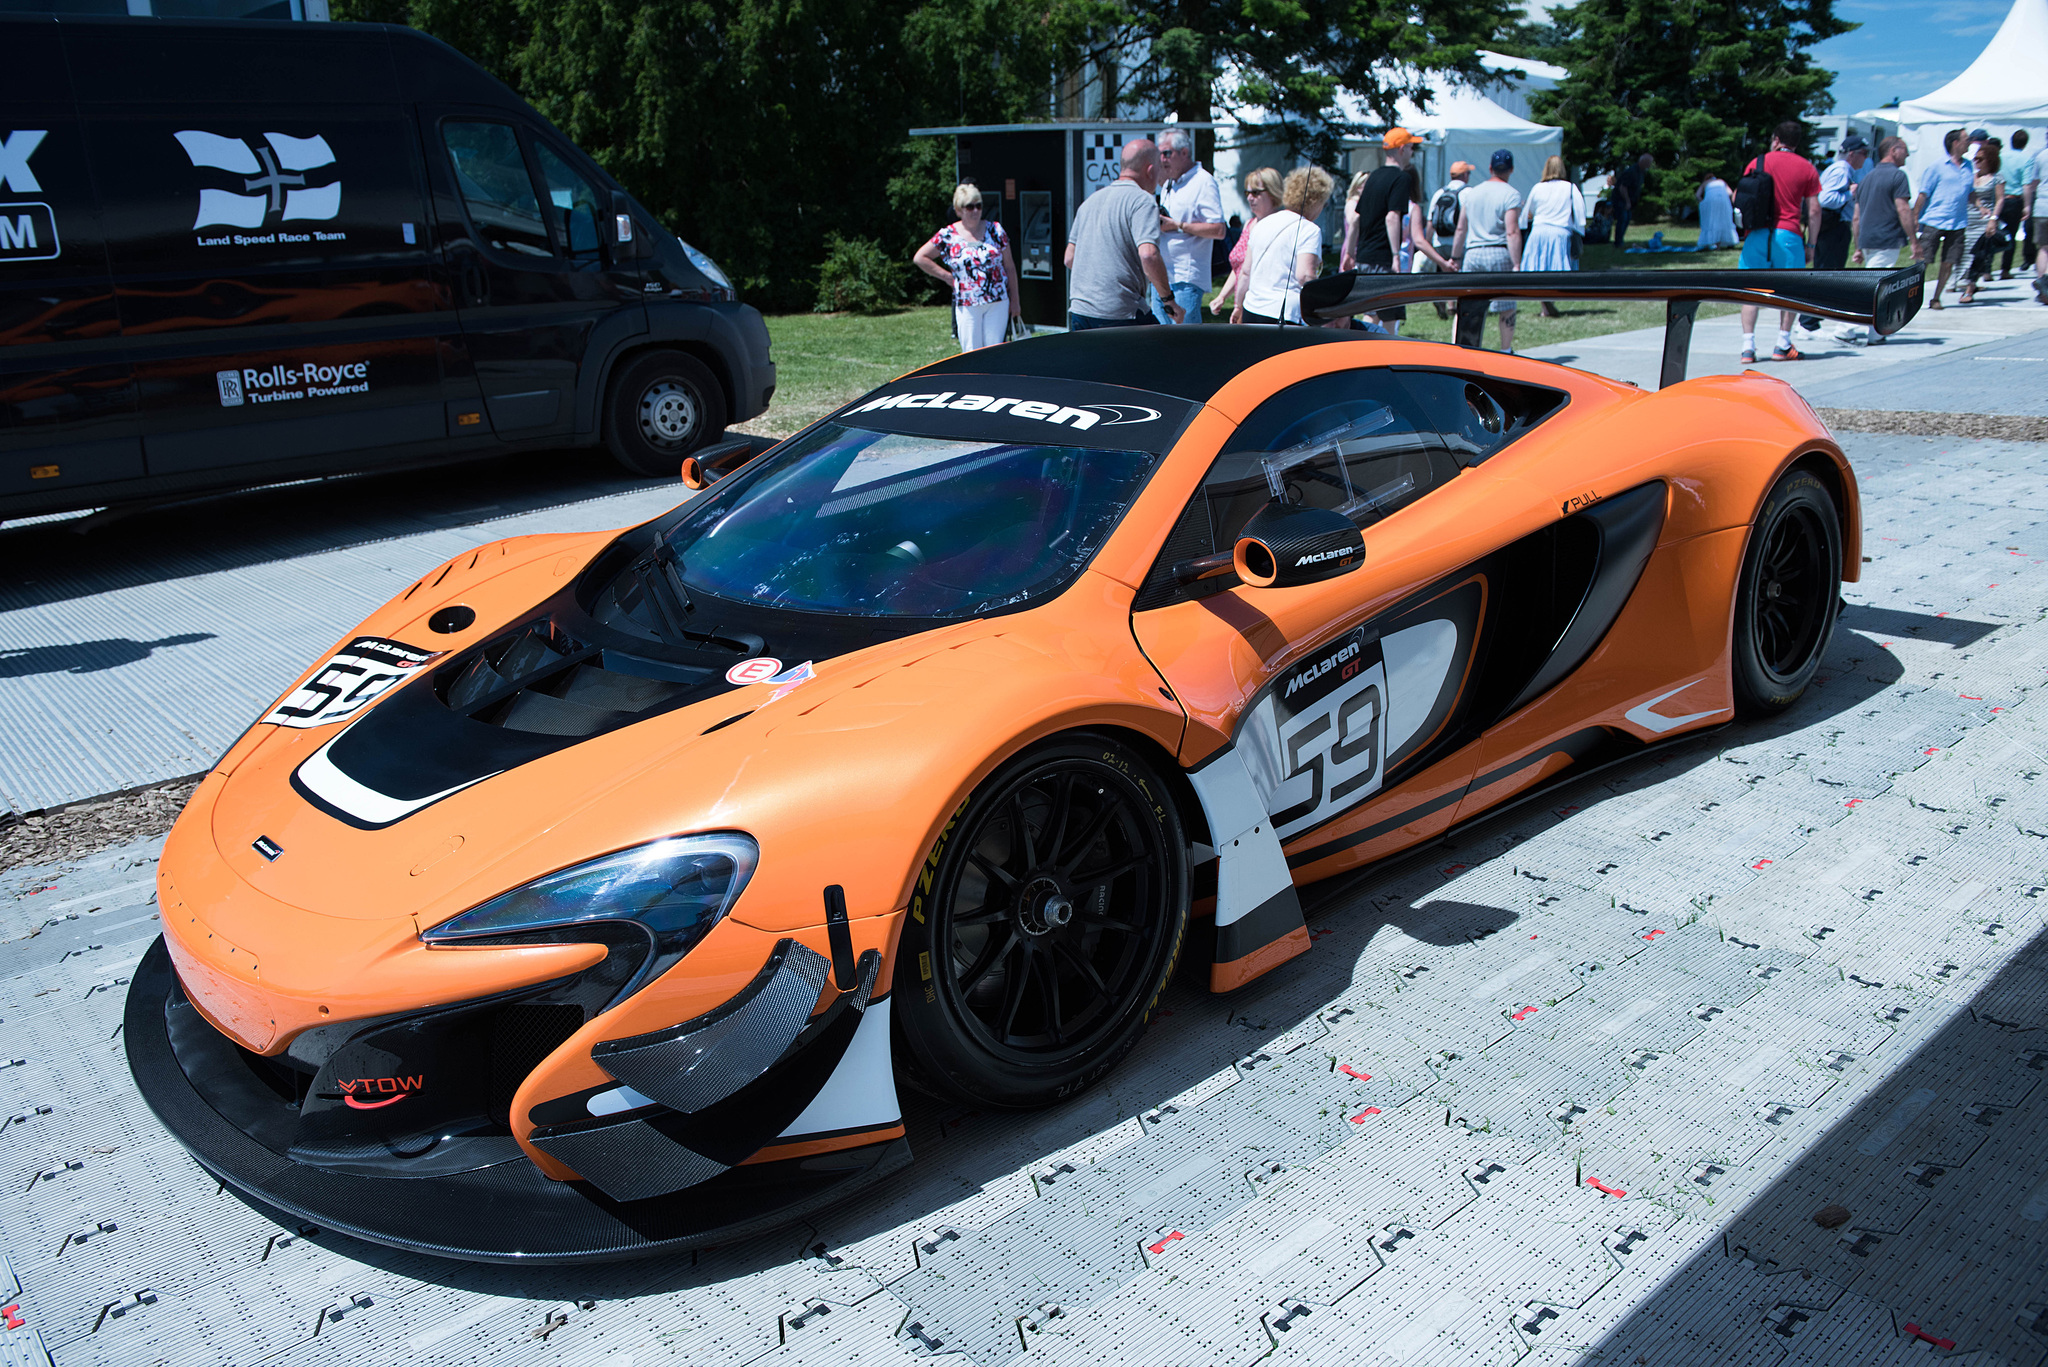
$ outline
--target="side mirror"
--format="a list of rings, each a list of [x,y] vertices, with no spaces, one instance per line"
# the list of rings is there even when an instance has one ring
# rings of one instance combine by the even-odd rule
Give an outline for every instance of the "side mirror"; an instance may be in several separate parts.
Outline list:
[[[1349,518],[1332,510],[1269,502],[1258,511],[1241,531],[1233,552],[1233,568],[1247,587],[1285,587],[1323,581],[1355,569],[1364,563],[1365,549],[1360,530]]]
[[[705,447],[681,461],[680,480],[690,489],[701,490],[745,464],[755,455],[752,439],[737,437]]]

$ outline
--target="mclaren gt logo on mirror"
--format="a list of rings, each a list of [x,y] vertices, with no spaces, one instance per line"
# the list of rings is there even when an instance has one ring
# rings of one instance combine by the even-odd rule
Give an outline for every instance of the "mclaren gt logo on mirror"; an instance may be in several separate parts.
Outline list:
[[[229,186],[201,186],[192,229],[221,228],[258,230],[272,228],[269,232],[231,232],[197,237],[200,247],[263,245],[342,241],[346,233],[318,230],[293,231],[281,225],[297,221],[331,221],[339,217],[343,182],[332,178],[337,159],[323,136],[298,137],[276,132],[263,132],[261,143],[190,128],[173,134],[195,169],[229,173]]]
[[[1350,547],[1338,547],[1319,552],[1301,555],[1295,563],[1296,568],[1328,562],[1332,560],[1349,558],[1355,551]]]
[[[39,201],[0,202],[0,262],[57,259],[61,251],[53,210],[48,203]],[[0,134],[0,194],[38,194],[43,188],[30,166],[30,158],[47,136],[47,130],[16,129]]]
[[[369,388],[367,360],[330,365],[311,363],[217,371],[216,378],[222,407],[367,393]]]

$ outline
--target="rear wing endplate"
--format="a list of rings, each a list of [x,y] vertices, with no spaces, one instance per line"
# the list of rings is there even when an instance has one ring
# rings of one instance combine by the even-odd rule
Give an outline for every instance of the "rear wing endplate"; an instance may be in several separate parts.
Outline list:
[[[1810,313],[1873,327],[1883,336],[1897,332],[1919,311],[1925,286],[1921,267],[1889,271],[1807,271],[1646,270],[1593,272],[1523,272],[1398,275],[1344,273],[1308,282],[1301,289],[1303,317],[1314,322],[1326,322],[1385,307],[1438,300],[1454,301],[1457,311],[1456,343],[1478,348],[1487,305],[1494,299],[1563,300],[1644,299],[1666,301],[1666,328],[1660,384],[1666,387],[1684,379],[1693,323],[1701,300],[1716,300]]]

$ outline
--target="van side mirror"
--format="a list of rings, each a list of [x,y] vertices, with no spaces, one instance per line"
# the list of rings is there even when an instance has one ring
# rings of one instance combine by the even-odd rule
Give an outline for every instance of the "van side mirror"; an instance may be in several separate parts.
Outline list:
[[[1360,529],[1345,515],[1331,510],[1268,501],[1241,530],[1232,555],[1233,566],[1242,582],[1249,587],[1284,587],[1319,582],[1356,569],[1364,563],[1365,549]]]
[[[681,481],[692,490],[702,490],[748,462],[755,454],[751,438],[737,437],[708,446],[682,460],[680,470]]]

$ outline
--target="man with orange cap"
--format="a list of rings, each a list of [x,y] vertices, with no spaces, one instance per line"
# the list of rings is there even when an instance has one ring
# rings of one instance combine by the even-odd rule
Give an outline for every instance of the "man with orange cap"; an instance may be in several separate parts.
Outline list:
[[[1407,240],[1419,257],[1428,257],[1442,270],[1456,270],[1455,264],[1430,241],[1423,228],[1419,179],[1411,166],[1414,147],[1426,141],[1402,127],[1393,127],[1383,137],[1383,164],[1368,176],[1358,196],[1355,251],[1349,243],[1345,254],[1355,259],[1361,274],[1394,274],[1400,272],[1400,252],[1405,218]],[[1405,307],[1379,309],[1378,321],[1396,335],[1406,315]]]

